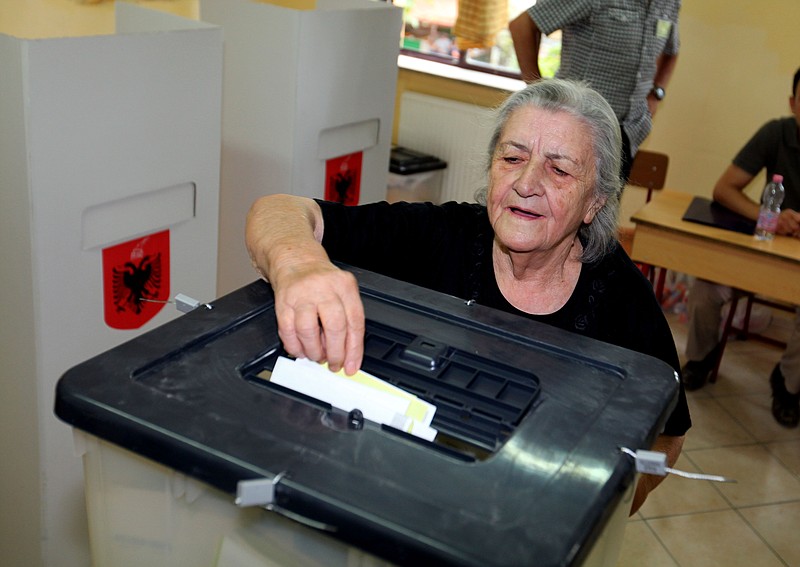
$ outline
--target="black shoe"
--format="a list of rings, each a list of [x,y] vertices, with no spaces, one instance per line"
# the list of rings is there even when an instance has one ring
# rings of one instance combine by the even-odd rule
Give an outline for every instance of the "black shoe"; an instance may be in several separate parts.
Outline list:
[[[710,374],[711,370],[703,362],[705,361],[688,361],[681,370],[683,383],[685,391],[693,391],[702,388],[705,384]]]
[[[775,366],[770,378],[770,384],[772,388],[772,413],[777,422],[786,427],[797,427],[800,422],[800,393],[792,394],[786,390],[784,377],[781,372],[779,364]]]
[[[682,382],[686,391],[693,391],[702,388],[705,384],[716,363],[720,349],[720,345],[716,345],[701,361],[687,361],[681,370],[682,376]]]

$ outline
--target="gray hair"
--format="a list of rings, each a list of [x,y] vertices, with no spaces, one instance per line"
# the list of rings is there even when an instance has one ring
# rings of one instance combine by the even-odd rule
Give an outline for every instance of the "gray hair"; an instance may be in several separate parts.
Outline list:
[[[594,197],[600,202],[606,200],[590,224],[583,224],[577,232],[583,244],[582,262],[589,263],[598,260],[614,249],[617,234],[619,206],[622,187],[620,173],[622,140],[618,121],[611,107],[601,95],[581,82],[558,79],[544,79],[533,83],[508,97],[495,113],[495,126],[488,147],[487,173],[491,168],[492,160],[503,129],[512,113],[521,107],[528,105],[553,112],[565,112],[577,118],[588,126],[592,137],[596,174],[594,186]],[[487,188],[483,187],[475,196],[482,205],[486,203]]]

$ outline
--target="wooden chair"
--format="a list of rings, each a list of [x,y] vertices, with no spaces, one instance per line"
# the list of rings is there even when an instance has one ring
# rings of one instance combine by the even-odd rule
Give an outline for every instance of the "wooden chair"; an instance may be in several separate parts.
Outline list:
[[[664,188],[669,162],[669,158],[666,154],[644,150],[639,150],[634,159],[629,177],[628,184],[648,189],[646,203],[651,200],[653,191]]]
[[[665,183],[669,162],[669,158],[667,154],[640,149],[634,159],[627,184],[647,189],[646,203],[651,200],[653,191],[662,189]],[[656,277],[656,267],[645,264],[640,264],[641,269],[654,285],[657,299],[661,302],[667,270],[663,268],[658,268],[658,273]],[[620,240],[629,255],[635,229],[622,227],[620,231]]]
[[[795,312],[795,307],[789,304],[770,300],[749,292],[740,292],[735,294],[730,304],[730,308],[724,324],[718,352],[714,367],[709,377],[710,384],[716,382],[721,362],[728,339],[733,335],[740,340],[752,339],[784,349],[787,347],[786,342],[770,337],[748,331],[752,307],[756,303],[775,309],[791,312]],[[741,327],[734,326],[734,320],[738,305],[741,300],[746,301],[746,308]]]

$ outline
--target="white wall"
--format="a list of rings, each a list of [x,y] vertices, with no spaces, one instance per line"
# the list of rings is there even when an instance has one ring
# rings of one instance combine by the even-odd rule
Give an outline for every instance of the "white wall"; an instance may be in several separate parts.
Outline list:
[[[773,0],[765,2],[746,0],[684,0],[680,18],[682,45],[677,67],[662,108],[657,115],[653,131],[644,147],[668,153],[671,157],[668,186],[695,194],[710,195],[714,183],[740,148],[761,124],[772,118],[787,115],[792,76],[800,65],[800,43],[796,40],[800,21],[800,3],[796,0]],[[758,187],[763,184],[764,177],[756,179]]]

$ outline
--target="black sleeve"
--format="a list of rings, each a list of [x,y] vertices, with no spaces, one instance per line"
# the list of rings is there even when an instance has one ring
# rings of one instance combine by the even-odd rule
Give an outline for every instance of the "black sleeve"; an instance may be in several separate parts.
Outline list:
[[[460,203],[433,204],[429,203],[377,203],[351,207],[324,201],[318,201],[323,213],[324,231],[322,243],[332,260],[339,261],[404,281],[453,295],[461,296],[462,273],[469,268],[469,250],[475,240],[483,208],[477,205]]]
[[[426,203],[377,203],[352,207],[318,200],[323,214],[324,228],[323,245],[332,259],[454,296],[465,298],[469,295],[469,281],[475,265],[474,247],[491,241],[491,229],[483,207],[471,204],[448,203],[441,205]],[[588,301],[597,298],[601,307],[591,331],[581,333],[618,346],[653,356],[664,361],[679,372],[679,360],[670,329],[647,280],[625,254],[621,253],[605,259],[596,276],[587,279],[604,288],[577,292]],[[685,395],[681,386],[678,404],[666,423],[664,434],[682,436],[691,426]],[[548,317],[532,317],[578,333],[572,323],[566,324],[562,321],[548,321]]]
[[[655,357],[667,363],[680,375],[680,362],[671,329],[648,280],[623,252],[624,256],[616,255],[614,260],[619,277],[611,279],[612,293],[612,300],[608,302],[609,312],[605,314],[605,319],[616,323],[607,325],[608,333],[604,340],[635,351]],[[683,436],[692,425],[684,389],[681,382],[679,388],[679,395],[676,406],[665,424],[664,434],[674,436]]]

